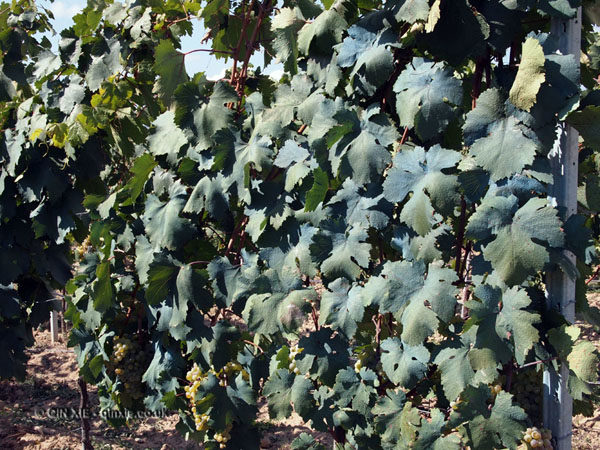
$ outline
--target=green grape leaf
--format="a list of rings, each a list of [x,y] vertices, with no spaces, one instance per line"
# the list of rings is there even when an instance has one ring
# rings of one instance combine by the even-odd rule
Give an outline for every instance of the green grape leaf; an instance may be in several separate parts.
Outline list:
[[[411,150],[400,151],[394,158],[393,165],[383,185],[385,199],[396,202],[402,202],[411,190],[413,194],[403,208],[400,218],[423,237],[431,230],[433,219],[432,215],[434,206],[439,210],[446,212],[451,211],[457,198],[456,187],[456,176],[443,174],[442,170],[453,167],[460,159],[460,153],[436,145],[426,152],[421,146]]]
[[[586,176],[582,176],[582,179],[579,184],[577,194],[578,201],[585,207],[594,211],[600,211],[600,177],[595,173],[591,173]]]
[[[241,265],[234,265],[225,257],[220,257],[216,258],[208,265],[207,269],[212,282],[213,291],[216,298],[228,306],[239,300],[248,298],[254,290],[254,282],[258,277],[258,273],[256,265],[258,258],[256,255],[251,255],[243,251],[242,254],[244,263]]]
[[[211,361],[217,371],[225,366],[236,354],[239,347],[238,341],[241,336],[240,330],[226,321],[220,320],[212,329],[212,336],[203,338],[201,346],[201,353],[205,361]]]
[[[149,151],[154,155],[166,155],[167,159],[171,164],[175,165],[178,161],[179,152],[182,146],[188,144],[188,140],[182,130],[175,125],[173,111],[167,111],[156,118],[153,124],[155,127],[155,132],[148,137]]]
[[[343,221],[333,219],[325,222],[318,233],[313,236],[313,242],[310,246],[310,251],[314,261],[320,265],[321,272],[329,278],[335,278],[343,276],[350,280],[358,278],[361,267],[367,267],[369,263],[370,244],[365,242],[367,235],[366,231],[356,227],[348,227]]]
[[[597,351],[592,342],[582,341],[575,344],[571,352],[567,358],[570,370],[573,371],[578,378],[586,382],[595,383],[598,379],[598,375],[597,371],[599,360]]]
[[[319,320],[320,324],[327,324],[331,325],[333,329],[340,330],[346,338],[351,339],[356,331],[358,322],[362,320],[364,312],[364,306],[361,299],[356,290],[350,290],[350,285],[345,278],[340,278],[329,284],[328,289],[323,294],[321,298]]]
[[[503,391],[497,394],[490,413],[486,408],[473,418],[464,424],[468,438],[472,441],[475,448],[497,448],[501,447],[516,448],[518,442],[522,437],[524,428],[522,424],[527,417],[526,413],[520,407],[513,404],[511,394]]]
[[[568,326],[564,323],[562,326],[548,330],[548,339],[561,358],[566,359],[571,352],[575,343],[581,334],[581,330],[576,325]]]
[[[527,165],[532,164],[539,145],[535,139],[530,136],[530,131],[516,117],[505,114],[505,103],[498,89],[488,89],[479,96],[476,107],[468,114],[463,130],[465,143],[470,146],[469,152],[476,164],[489,172],[493,182],[522,171]]]
[[[525,40],[522,47],[522,55],[516,78],[510,90],[510,101],[519,108],[526,111],[530,111],[531,107],[535,104],[537,95],[542,84],[545,80],[544,67],[545,61],[544,52],[538,40],[530,37]]]
[[[316,441],[314,437],[304,432],[292,441],[291,446],[290,445],[291,450],[326,450],[325,446]]]
[[[210,148],[213,144],[217,131],[230,127],[233,115],[233,111],[225,106],[226,103],[239,101],[237,95],[231,86],[223,82],[219,81],[215,85],[209,102],[201,105],[193,114],[193,121],[197,131],[197,145],[196,150],[204,150]]]
[[[524,206],[518,208],[518,199],[512,195],[509,197],[486,197],[475,213],[470,218],[466,232],[468,236],[478,240],[486,240],[493,236],[493,240],[486,245],[483,250],[484,258],[491,263],[494,270],[504,282],[510,285],[519,284],[532,274],[543,268],[550,260],[548,247],[562,247],[564,239],[559,218],[556,210],[548,206],[546,200],[532,197]]]
[[[298,37],[298,48],[300,52],[306,55],[310,53],[310,48],[313,43],[315,52],[324,53],[328,53],[334,45],[340,43],[343,32],[347,27],[347,23],[343,16],[333,9],[323,11],[312,21],[304,25],[299,32]]]
[[[337,404],[342,408],[351,406],[352,410],[364,415],[368,415],[377,397],[377,392],[374,386],[377,379],[374,372],[362,369],[359,376],[352,368],[347,368],[342,370],[337,374],[335,384],[333,389],[339,398]]]
[[[372,93],[384,83],[387,81],[394,68],[393,59],[392,55],[384,45],[394,41],[394,37],[388,30],[378,33],[374,33],[359,25],[353,25],[348,30],[348,35],[341,44],[337,45],[338,55],[337,63],[341,67],[353,67],[350,78],[356,77],[358,73],[360,81],[355,83],[359,85],[363,84],[366,92]],[[362,83],[363,77],[363,72],[365,83]]]
[[[388,224],[392,206],[381,192],[379,188],[370,187],[365,189],[356,184],[351,178],[347,178],[340,189],[336,193],[329,201],[327,205],[332,207],[334,213],[346,218],[347,223],[358,224],[362,227],[366,228],[373,227],[380,230]]]
[[[148,273],[148,287],[145,294],[145,298],[149,305],[158,305],[166,299],[172,287],[171,285],[177,271],[177,267],[170,265],[156,265],[149,268]]]
[[[165,202],[161,201],[156,195],[152,194],[148,195],[146,202],[146,209],[142,218],[148,238],[153,245],[154,249],[158,250],[162,247],[172,250],[176,249],[181,245],[192,237],[194,232],[194,227],[189,219],[179,217],[186,203],[186,194],[184,188],[177,184],[171,186],[169,199]]]
[[[313,184],[309,191],[306,193],[305,210],[308,212],[316,210],[319,205],[324,201],[329,188],[329,178],[326,172],[318,167],[313,170]]]
[[[530,304],[531,300],[525,291],[516,287],[503,291],[499,288],[488,285],[479,285],[474,292],[475,297],[482,301],[472,300],[467,303],[471,313],[472,321],[479,324],[478,336],[475,346],[479,348],[486,348],[494,351],[496,360],[505,363],[512,357],[512,352],[507,347],[507,343],[511,343],[514,347],[514,355],[518,364],[523,364],[530,350],[539,339],[539,334],[534,325],[540,321],[539,315],[525,310]]]
[[[382,440],[387,443],[397,443],[401,438],[402,430],[402,426],[404,419],[402,413],[406,405],[406,395],[402,390],[396,391],[388,389],[385,396],[380,397],[375,406],[373,407],[372,412],[375,416],[375,422],[377,429],[382,434]]]
[[[226,191],[227,182],[220,172],[216,177],[212,178],[207,176],[203,177],[198,181],[184,207],[182,212],[200,214],[205,210],[210,216],[219,221],[224,220],[229,211],[229,196]]]
[[[173,95],[176,89],[179,85],[189,80],[186,72],[184,63],[185,55],[174,49],[172,40],[161,40],[156,47],[154,58],[154,64],[153,69],[160,77],[155,86],[155,90],[159,95],[161,99],[166,105],[170,105],[173,99]]]
[[[453,400],[457,399],[474,378],[475,374],[469,360],[469,349],[462,347],[457,348],[445,348],[440,351],[433,362],[437,365],[441,373],[441,381],[445,395],[449,400]]]
[[[397,11],[395,11],[395,16],[396,20],[403,21],[412,24],[418,21],[423,21],[427,19],[429,14],[429,4],[428,0],[402,0],[396,4]]]
[[[396,129],[390,124],[388,117],[382,113],[379,107],[373,105],[361,113],[351,110],[342,110],[334,115],[338,125],[329,128],[326,123],[319,124],[326,127],[325,137],[329,148],[329,158],[333,173],[339,173],[343,177],[352,177],[353,181],[361,186],[379,179],[381,173],[391,160],[386,147],[392,144],[397,137]]]
[[[418,47],[426,49],[437,59],[443,60],[454,66],[460,66],[467,57],[475,59],[484,56],[487,40],[490,34],[490,26],[478,11],[473,11],[469,2],[462,0],[451,1],[441,1],[439,5],[439,17],[433,29],[427,33],[421,33],[416,36]],[[426,16],[423,20],[429,19]]]
[[[600,150],[600,132],[597,125],[600,120],[600,106],[596,106],[590,105],[580,110],[572,112],[567,118],[567,122],[579,131],[583,139],[585,144],[596,150]]]
[[[435,313],[431,309],[427,307],[422,299],[417,296],[412,298],[402,315],[401,320],[403,327],[401,337],[402,341],[410,345],[416,346],[421,344],[431,335],[437,330],[439,321]]]
[[[424,376],[427,371],[430,358],[430,353],[423,345],[411,346],[402,343],[399,338],[386,338],[381,344],[381,360],[383,369],[390,380],[394,383],[407,389],[412,389],[416,384]]]
[[[280,331],[280,324],[278,315],[272,312],[277,311],[285,296],[285,294],[278,293],[274,294],[264,293],[266,294],[254,294],[249,297],[244,308],[243,316],[248,325],[249,330],[259,335],[272,335]]]
[[[424,266],[419,263],[414,263],[407,261],[401,261],[391,262],[387,261],[384,266],[380,276],[371,276],[364,287],[363,296],[365,305],[373,304],[378,305],[381,313],[394,312],[398,311],[423,287],[424,281]]]
[[[393,87],[397,95],[396,102],[396,108],[402,126],[414,128],[418,136],[423,140],[428,140],[443,132],[450,122],[456,115],[456,106],[462,103],[462,88],[461,81],[454,77],[453,71],[446,67],[441,63],[428,62],[422,58],[414,58],[411,64],[400,74]]]
[[[97,91],[101,86],[103,81],[116,74],[123,69],[120,62],[121,52],[122,49],[119,40],[115,38],[111,38],[107,43],[108,47],[108,51],[101,56],[93,56],[89,68],[85,74],[85,79],[88,86],[91,91]]]
[[[335,381],[335,377],[339,371],[347,366],[349,362],[347,342],[338,335],[333,336],[333,330],[326,328],[320,328],[319,330],[311,333],[307,336],[301,337],[298,343],[298,347],[305,349],[297,359],[297,367],[302,372],[318,376],[321,382],[329,386],[333,385]]]
[[[273,47],[277,53],[278,58],[283,62],[284,69],[292,75],[296,74],[298,70],[297,62],[298,58],[298,33],[304,24],[305,20],[299,7],[294,8],[284,7],[279,10],[279,13],[274,16],[271,22],[271,29],[274,35],[273,42]]]
[[[311,404],[309,393],[314,388],[310,380],[305,379],[304,376],[297,376],[286,369],[279,369],[267,380],[263,388],[263,392],[268,401],[269,416],[274,419],[284,419],[290,416],[292,412],[292,406],[301,415],[306,414],[309,405]]]
[[[93,303],[94,309],[100,312],[108,310],[113,303],[114,297],[114,287],[111,278],[110,262],[105,261],[97,265],[96,272],[96,282],[94,286]]]
[[[459,436],[455,434],[445,434],[446,425],[445,416],[441,410],[437,409],[431,409],[431,421],[423,420],[418,434],[418,438],[413,447],[416,450],[457,450],[461,448],[461,441]]]
[[[574,18],[577,13],[577,9],[581,4],[581,0],[540,0],[537,5],[538,9],[551,16],[556,17],[563,19],[567,19]]]
[[[128,193],[129,195],[125,201],[121,203],[124,206],[132,205],[140,195],[148,179],[148,177],[157,164],[151,154],[144,154],[135,160],[131,169],[132,176],[127,183],[124,188]]]

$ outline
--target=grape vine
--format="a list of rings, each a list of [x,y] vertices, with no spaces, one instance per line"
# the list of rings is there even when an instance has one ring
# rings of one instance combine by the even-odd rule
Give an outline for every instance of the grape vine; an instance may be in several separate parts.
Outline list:
[[[544,273],[558,267],[577,281],[577,312],[582,319],[600,327],[600,311],[588,305],[585,292],[597,264],[599,195],[600,35],[594,29],[594,4],[584,2],[582,58],[561,54],[550,30],[550,19],[574,17],[579,0],[364,0],[284,0],[90,1],[53,50],[45,36],[52,13],[30,0],[0,5],[0,162],[0,260],[6,269],[0,275],[0,336],[9,361],[0,370],[0,377],[24,376],[24,348],[32,342],[31,328],[46,317],[54,291],[64,291],[81,376],[98,387],[101,409],[168,409],[180,413],[179,431],[211,448],[258,448],[258,403],[265,398],[272,419],[298,414],[313,430],[330,432],[339,448],[552,448],[552,439],[538,417],[542,369],[569,363],[569,386],[577,411],[587,411],[595,397],[598,359],[592,345],[556,311],[545,308]],[[567,218],[548,201],[548,188],[553,182],[548,160],[566,122],[581,132],[578,213]],[[224,77],[216,81],[185,73],[185,57],[194,52],[207,52],[232,64]],[[181,41],[200,22],[208,32],[196,50],[181,52]],[[284,76],[276,81],[263,73],[275,58],[284,66]],[[319,448],[312,437],[302,434],[292,448]],[[252,67],[251,56],[262,52],[265,65]],[[563,256],[566,249],[577,257],[576,266]]]

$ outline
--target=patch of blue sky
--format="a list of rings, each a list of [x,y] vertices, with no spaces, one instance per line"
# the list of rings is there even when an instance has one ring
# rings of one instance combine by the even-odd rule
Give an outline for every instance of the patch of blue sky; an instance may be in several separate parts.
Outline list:
[[[46,33],[55,51],[58,49],[58,43],[60,39],[59,33],[73,24],[73,17],[85,7],[86,2],[81,0],[59,0],[52,2],[48,0],[39,0],[38,5],[47,9],[53,13],[54,18],[51,22],[56,34]],[[186,71],[190,75],[203,71],[208,79],[215,80],[223,78],[227,69],[231,67],[231,59],[217,58],[208,52],[196,52],[186,55],[185,60]],[[200,43],[202,38],[207,33],[200,20],[193,20],[193,35],[181,37],[181,51],[185,52],[202,48],[209,48],[204,44]],[[275,61],[265,68],[264,63],[264,56],[262,52],[258,52],[251,57],[250,64],[254,67],[261,67],[262,72],[276,79],[280,78],[283,73],[283,66]]]

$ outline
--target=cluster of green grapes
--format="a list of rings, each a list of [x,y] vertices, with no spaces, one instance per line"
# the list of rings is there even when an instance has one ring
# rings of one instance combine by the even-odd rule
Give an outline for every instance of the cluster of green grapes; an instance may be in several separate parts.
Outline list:
[[[192,414],[193,414],[195,425],[197,431],[203,431],[207,429],[208,425],[209,417],[207,413],[200,414],[197,410],[195,396],[196,398],[196,393],[201,384],[201,381],[208,375],[203,373],[195,362],[191,369],[186,373],[186,378],[190,385],[185,386],[184,389],[186,398],[190,401]]]
[[[89,252],[89,248],[91,244],[89,235],[84,240],[84,241],[73,249],[74,255],[76,261],[80,261],[83,257],[85,255]]]
[[[298,348],[297,344],[295,344],[290,347],[289,358],[290,361],[289,366],[289,370],[295,374],[298,375],[302,372],[297,368],[295,360],[296,356],[302,352],[304,348]]]
[[[241,372],[244,379],[249,380],[249,375],[238,362],[233,361],[229,361],[223,368],[218,371],[212,365],[206,373],[202,372],[199,366],[195,362],[186,375],[186,379],[190,384],[184,387],[185,395],[190,403],[195,425],[197,431],[204,431],[208,429],[209,415],[205,413],[200,414],[197,409],[196,394],[203,380],[211,373],[219,379],[219,385],[223,387],[227,386],[228,380],[234,377]],[[224,433],[221,437],[227,441]]]
[[[547,429],[539,429],[536,427],[529,427],[524,433],[521,446],[518,448],[521,450],[527,450],[531,449],[536,448],[547,450],[552,450],[553,448],[551,443],[552,435],[551,431]]]
[[[229,424],[225,430],[221,433],[218,433],[218,432],[214,434],[214,440],[218,442],[219,443],[219,447],[222,449],[226,448],[227,444],[231,437],[230,435],[230,431],[233,425]]]
[[[354,350],[357,355],[357,360],[355,363],[354,368],[356,373],[359,373],[361,369],[367,365],[371,361],[375,354],[374,355],[375,348],[371,345],[363,345],[365,346],[358,347]],[[383,374],[381,362],[377,365],[377,369],[380,376]]]
[[[511,390],[517,403],[523,408],[534,423],[541,421],[542,385],[542,372],[534,370],[528,370],[524,371],[518,371],[513,377],[512,388]]]
[[[107,366],[109,374],[114,374],[122,383],[124,389],[120,393],[119,398],[121,406],[130,409],[136,409],[136,406],[142,406],[139,401],[145,397],[145,387],[142,381],[142,377],[148,366],[148,352],[140,345],[139,340],[132,336],[130,337],[115,337],[113,353]]]

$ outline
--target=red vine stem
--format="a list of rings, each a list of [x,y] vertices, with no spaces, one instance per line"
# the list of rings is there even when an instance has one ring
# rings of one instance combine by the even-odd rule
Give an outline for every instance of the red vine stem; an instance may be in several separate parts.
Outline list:
[[[226,54],[232,54],[232,52],[230,51],[224,51],[212,49],[196,49],[181,53],[184,57],[189,54],[199,52],[217,53]]]
[[[257,22],[250,39],[246,45],[247,50],[244,56],[244,62],[239,77],[237,76],[236,89],[241,99],[246,81],[249,61],[252,54],[253,54],[254,48],[259,31],[265,16],[269,9],[270,0],[265,0],[263,4],[261,4]],[[238,113],[241,108],[241,100],[238,104]]]
[[[315,307],[314,304],[311,304],[312,311],[311,312],[312,319],[314,323],[315,327],[315,331],[319,331],[318,315]]]
[[[530,362],[516,368],[518,370],[520,370],[528,367],[533,366],[540,364],[542,364],[556,360],[560,359],[558,358],[560,357],[553,357],[545,360],[541,360]]]
[[[463,251],[464,235],[466,227],[466,202],[463,195],[461,198],[461,209],[459,221],[459,226],[457,238],[456,251],[456,258],[455,267],[458,278],[463,278],[461,275],[461,260],[463,255]]]
[[[210,261],[204,261],[198,260],[200,261],[193,261],[189,263],[187,263],[191,266],[193,265],[210,264]]]
[[[244,17],[240,34],[236,47],[233,53],[234,54],[234,58],[231,77],[229,83],[233,85],[236,81],[237,77],[237,65],[241,48],[242,43],[245,37],[247,27],[250,22],[252,9],[254,5],[255,0],[252,0],[247,10],[245,10],[246,3],[244,1],[242,4],[242,13],[243,17]]]
[[[249,219],[246,215],[244,218],[233,231],[227,246],[224,256],[228,256],[231,252],[236,238],[244,228],[248,222]]]
[[[263,353],[264,355],[264,350],[258,345],[252,342],[253,341],[245,340],[245,339],[241,342],[243,342],[254,347],[260,351],[262,355]]]
[[[590,284],[600,273],[600,266],[598,266],[595,271],[585,282],[585,284],[586,286]]]
[[[208,223],[203,224],[212,231],[216,237],[221,240],[224,245],[227,245],[227,243],[223,237]]]
[[[404,144],[407,137],[408,129],[408,127],[406,127],[405,126],[404,131],[399,144],[400,147]]]
[[[469,289],[469,284],[464,284],[466,285],[462,288],[461,297],[461,319],[466,320],[468,317],[468,310],[465,304],[468,302],[471,292]],[[470,281],[470,276],[469,275],[471,267],[471,260],[472,254],[469,247],[466,252],[464,267],[463,280]]]

